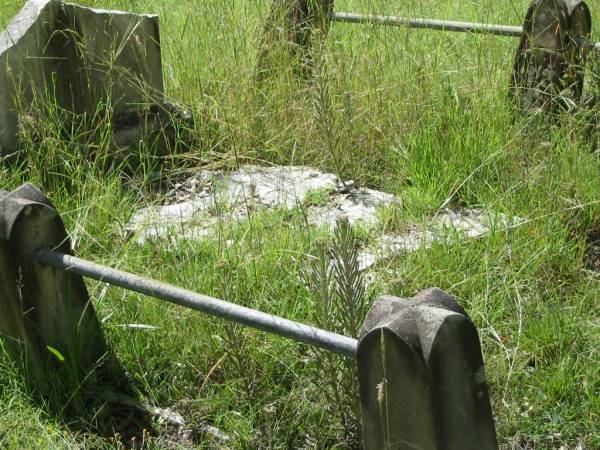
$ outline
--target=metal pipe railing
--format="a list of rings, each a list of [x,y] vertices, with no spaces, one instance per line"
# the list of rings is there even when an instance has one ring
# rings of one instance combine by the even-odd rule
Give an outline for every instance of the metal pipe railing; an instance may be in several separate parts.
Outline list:
[[[505,36],[519,37],[522,33],[522,26],[510,26],[476,23],[439,20],[435,19],[411,18],[395,16],[370,15],[342,12],[333,12],[329,14],[329,19],[336,22],[341,22],[363,24],[374,24],[390,26],[400,26],[410,28],[448,31],[459,32],[484,33]]]
[[[285,337],[349,357],[356,357],[358,343],[356,339],[348,337],[276,316],[187,290],[151,279],[94,263],[86,260],[47,249],[40,249],[36,254],[36,259],[42,264],[54,267],[66,271],[170,302],[182,306]]]
[[[437,30],[455,32],[482,33],[502,36],[517,37],[521,36],[523,30],[522,26],[513,26],[453,21],[433,19],[417,18],[411,18],[396,16],[388,16],[368,14],[362,14],[343,12],[330,12],[328,15],[329,20],[336,22],[362,24],[374,24],[388,26],[394,26],[421,29]],[[587,41],[583,44],[600,52],[600,42],[591,41]]]

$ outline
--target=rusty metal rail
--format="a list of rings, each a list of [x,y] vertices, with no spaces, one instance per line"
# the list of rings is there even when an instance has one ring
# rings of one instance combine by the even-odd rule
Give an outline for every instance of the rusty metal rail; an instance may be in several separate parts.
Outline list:
[[[331,21],[336,22],[360,24],[373,24],[387,26],[405,27],[409,28],[435,30],[453,32],[482,33],[502,36],[515,37],[520,37],[523,31],[522,26],[513,26],[465,22],[432,19],[418,18],[412,18],[397,16],[390,16],[367,14],[362,14],[343,12],[330,12],[328,17]],[[591,41],[587,41],[582,44],[599,51],[600,51],[600,42]]]
[[[47,249],[41,249],[36,254],[36,259],[42,264],[54,267],[66,271],[170,302],[175,304],[222,318],[285,337],[349,357],[356,357],[358,341],[355,339],[245,307],[174,286],[144,277],[108,267],[79,258]]]

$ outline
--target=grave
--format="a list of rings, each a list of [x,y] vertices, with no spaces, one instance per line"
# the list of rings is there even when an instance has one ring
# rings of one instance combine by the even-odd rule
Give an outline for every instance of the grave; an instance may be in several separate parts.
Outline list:
[[[357,356],[365,448],[417,448],[496,449],[497,444],[477,331],[465,311],[450,296],[436,289],[424,291],[410,301],[389,297],[378,298],[366,320],[355,349],[353,337],[346,339],[345,356]],[[54,93],[59,106],[76,114],[92,114],[98,104],[110,104],[118,117],[144,114],[163,102],[157,17],[90,9],[53,0],[31,0],[0,37],[0,61],[7,68],[0,77],[0,154],[13,152],[18,143],[20,107],[26,109],[40,90]],[[94,388],[110,386],[130,394],[122,368],[111,356],[80,273],[70,265],[60,266],[55,257],[74,260],[61,218],[45,196],[29,184],[11,193],[0,191],[0,307],[2,313],[0,331],[14,346],[13,355],[29,358],[24,366],[42,397],[55,395],[56,386],[48,386],[46,373],[54,371],[63,397],[81,390],[85,402],[93,400]],[[128,224],[128,231],[140,245],[151,239],[200,239],[211,234],[222,221],[246,221],[255,211],[303,208],[309,225],[332,229],[340,219],[371,230],[380,226],[379,209],[401,203],[400,197],[364,187],[310,167],[269,167],[243,166],[232,172],[202,170],[172,191],[167,204],[138,211]],[[441,209],[425,226],[414,224],[404,234],[382,233],[373,248],[362,248],[361,267],[366,270],[381,258],[426,247],[438,241],[480,237],[493,229],[514,227],[522,220],[482,209],[455,210]],[[118,142],[135,142],[140,136],[123,125]],[[66,373],[64,362],[77,369],[75,373]],[[177,295],[192,295],[171,286]],[[157,294],[156,284],[144,293]]]
[[[296,208],[302,209],[309,225],[332,230],[339,220],[345,219],[352,225],[360,226],[368,230],[375,230],[381,226],[380,209],[387,207],[401,207],[401,198],[389,193],[361,187],[352,181],[343,181],[334,174],[303,166],[278,166],[264,167],[247,165],[230,172],[218,170],[201,170],[173,188],[168,194],[166,204],[146,207],[134,213],[125,230],[139,245],[158,238],[174,245],[185,240],[197,240],[210,237],[221,224],[234,223],[246,220],[257,211],[273,211],[281,208],[289,210]],[[431,246],[435,242],[455,243],[461,240],[481,237],[493,229],[506,229],[518,225],[523,219],[480,208],[450,210],[445,207],[423,224],[407,224],[404,233],[380,232],[371,246],[362,248],[360,254],[360,266],[364,271],[383,259],[406,252],[411,252]],[[311,197],[316,197],[320,200],[313,204]]]

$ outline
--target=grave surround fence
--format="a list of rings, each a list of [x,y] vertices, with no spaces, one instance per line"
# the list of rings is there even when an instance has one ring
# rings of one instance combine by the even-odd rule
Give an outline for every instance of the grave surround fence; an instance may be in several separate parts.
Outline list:
[[[124,370],[109,349],[83,279],[90,278],[333,352],[356,361],[360,398],[363,446],[367,449],[498,449],[479,339],[476,328],[464,310],[451,296],[436,288],[426,290],[411,299],[383,296],[376,300],[366,318],[359,337],[348,337],[101,265],[74,256],[60,215],[43,193],[29,183],[11,192],[0,191],[0,333],[15,360],[24,360],[22,372],[41,396],[59,395],[71,399],[75,393],[84,393],[94,385],[105,385],[127,396],[131,392]],[[310,41],[308,27],[326,28],[333,22],[359,23],[459,32],[484,33],[522,38],[515,62],[514,88],[534,90],[543,80],[535,79],[536,85],[517,84],[517,71],[542,72],[530,55],[536,48],[535,20],[543,15],[567,37],[560,42],[576,77],[560,88],[582,83],[585,58],[582,50],[600,51],[600,43],[590,39],[591,21],[588,8],[582,0],[533,0],[523,26],[513,26],[334,12],[332,0],[275,0],[274,6],[288,5],[292,41],[305,52]],[[48,372],[53,372],[53,383],[49,384]]]
[[[11,192],[0,191],[0,333],[16,360],[25,360],[21,367],[24,375],[40,395],[59,395],[71,399],[75,392],[82,396],[91,385],[104,384],[127,394],[124,372],[108,347],[82,277],[87,277],[282,336],[354,359],[358,369],[363,444],[365,449],[497,449],[496,435],[477,330],[462,307],[450,296],[437,288],[427,289],[410,300],[385,296],[376,300],[366,318],[358,339],[330,332],[98,264],[73,256],[68,237],[59,214],[42,192],[29,183]],[[48,387],[48,371],[52,371],[53,385]],[[62,361],[57,361],[56,352],[61,355]]]

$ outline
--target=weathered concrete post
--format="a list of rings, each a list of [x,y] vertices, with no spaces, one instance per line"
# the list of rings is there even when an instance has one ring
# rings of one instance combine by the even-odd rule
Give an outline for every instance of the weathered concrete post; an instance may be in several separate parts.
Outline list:
[[[572,42],[570,58],[571,69],[570,78],[574,97],[578,102],[583,94],[585,66],[589,50],[581,44],[583,40],[591,38],[592,24],[592,20],[590,11],[586,3],[582,0],[565,0],[569,13],[569,31]]]
[[[70,243],[60,217],[47,198],[31,184],[26,184],[12,192],[0,191],[0,334],[35,394],[43,398],[50,408],[68,416],[86,417],[86,413],[95,414],[104,409],[97,418],[102,417],[102,413],[113,414],[103,394],[107,389],[128,395],[132,392],[121,367],[109,351],[82,278],[36,262],[35,251],[44,247],[55,249],[65,253],[71,253]]]
[[[528,9],[524,23],[522,37],[515,58],[509,93],[519,109],[528,112],[539,110],[554,111],[558,106],[570,110],[582,97],[584,79],[585,47],[581,43],[591,35],[591,16],[587,6],[583,0],[533,0]]]
[[[497,450],[497,444],[484,367],[477,330],[463,309],[453,298],[437,288],[424,291],[410,300],[386,296],[378,298],[366,319],[359,340],[357,359],[364,447],[368,450],[394,449],[449,450]]]
[[[309,75],[311,68],[310,52],[312,41],[317,34],[326,35],[329,24],[328,14],[333,10],[334,0],[273,0],[269,17],[265,26],[263,41],[258,62],[258,78],[263,79],[273,72],[277,63],[281,64],[281,56],[291,59],[296,72],[303,76]]]

